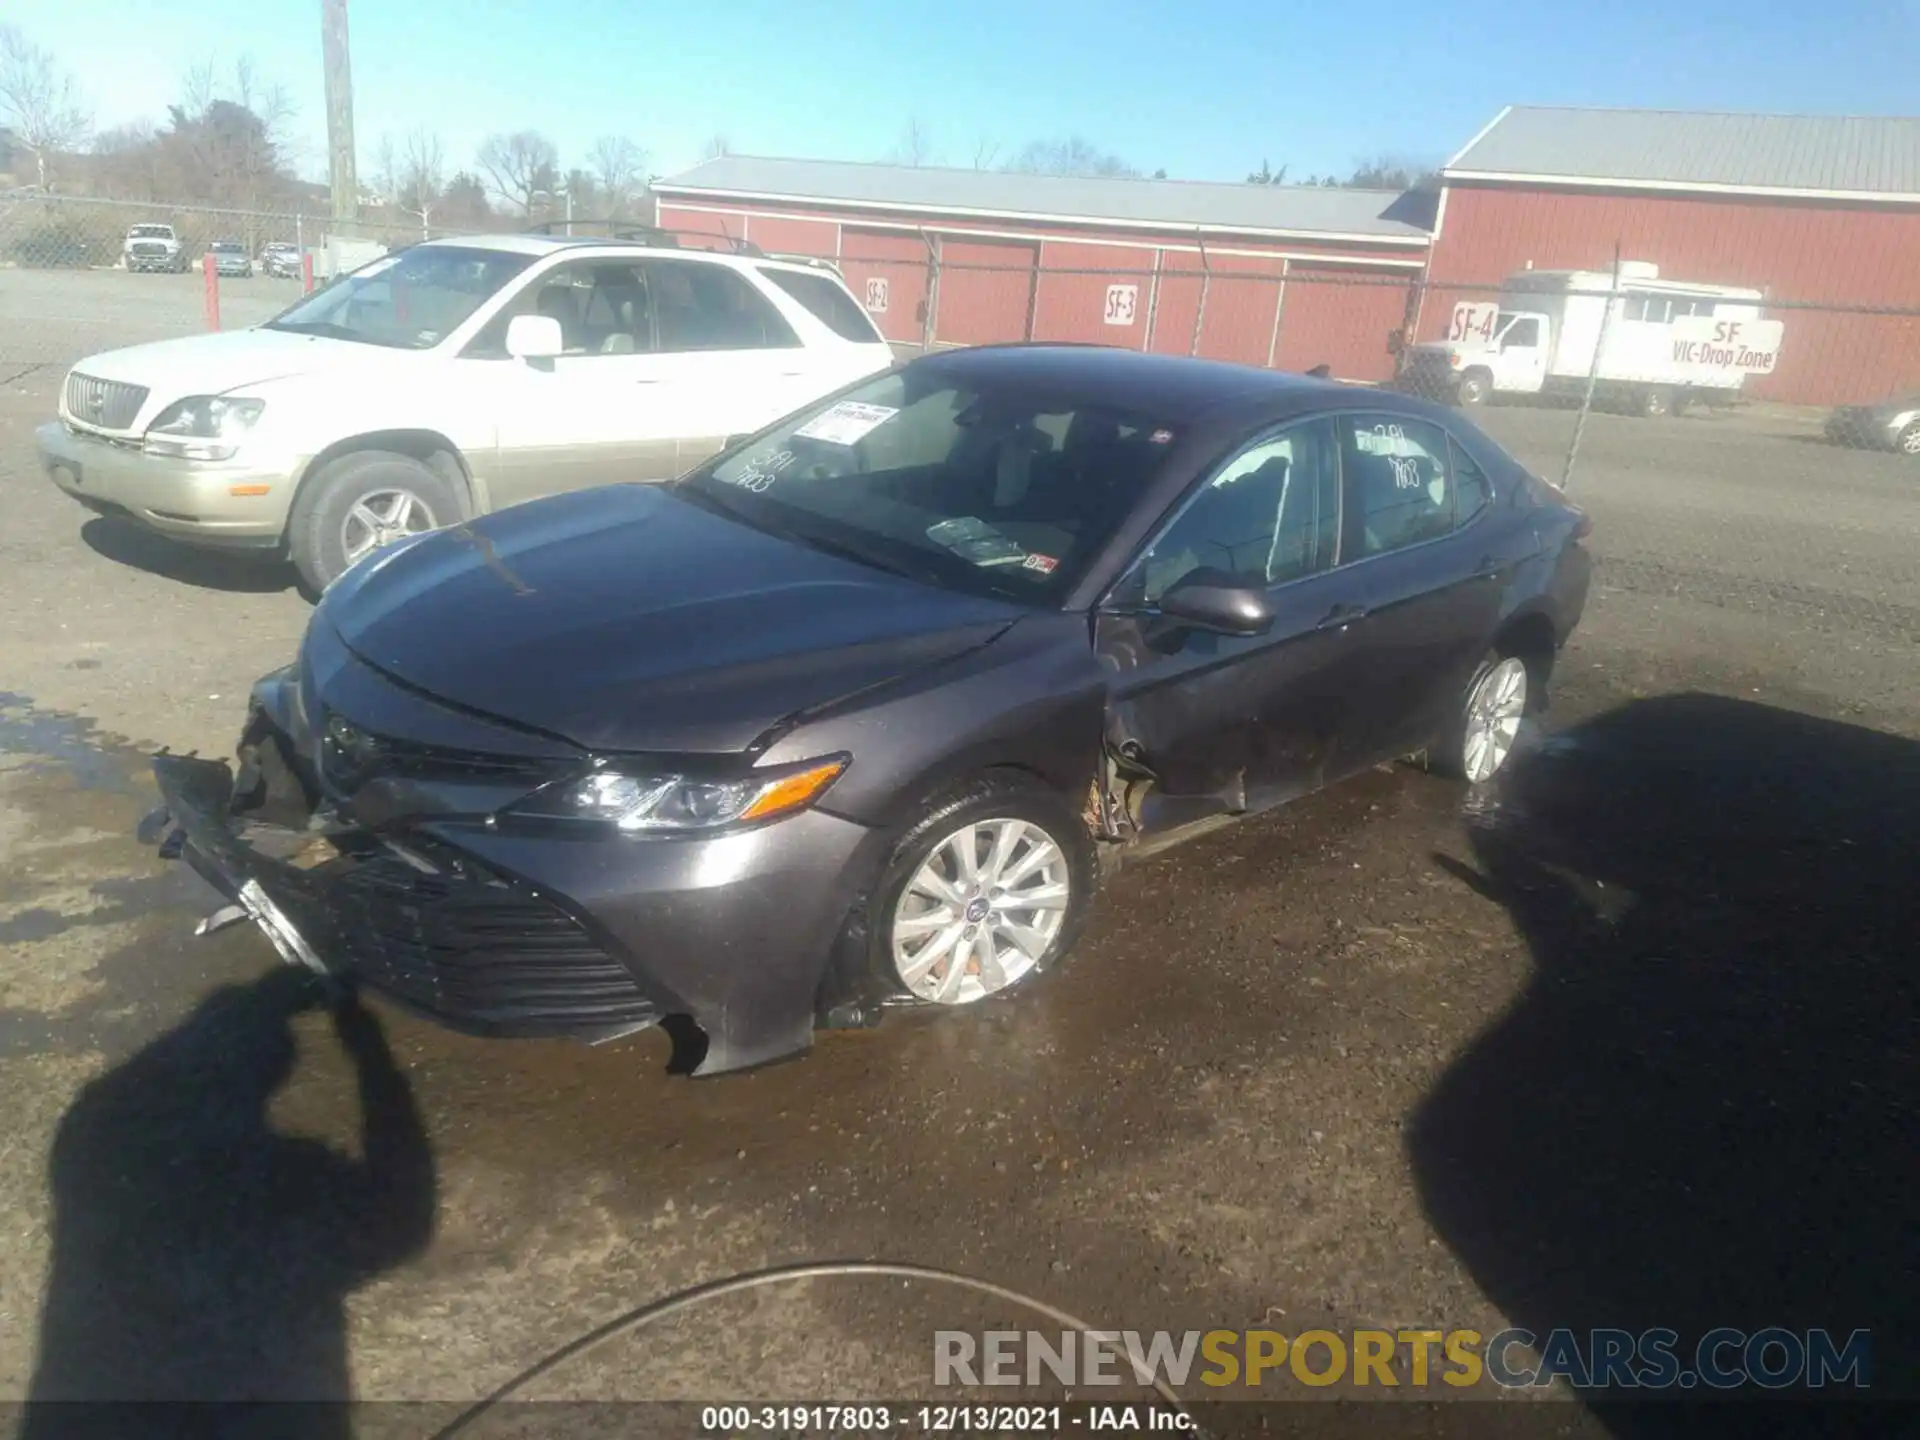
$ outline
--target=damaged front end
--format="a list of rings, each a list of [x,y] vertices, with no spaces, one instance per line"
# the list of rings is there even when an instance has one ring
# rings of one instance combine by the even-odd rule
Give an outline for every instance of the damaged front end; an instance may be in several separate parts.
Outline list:
[[[451,1028],[487,1036],[566,1035],[595,1042],[631,1033],[660,1021],[668,1008],[573,914],[529,886],[424,830],[379,832],[345,820],[323,798],[316,777],[257,703],[241,741],[239,772],[225,762],[162,753],[153,763],[163,805],[141,823],[141,839],[159,844],[162,856],[182,858],[230,902],[198,926],[201,934],[251,918],[286,962],[311,969],[335,985],[365,985]]]

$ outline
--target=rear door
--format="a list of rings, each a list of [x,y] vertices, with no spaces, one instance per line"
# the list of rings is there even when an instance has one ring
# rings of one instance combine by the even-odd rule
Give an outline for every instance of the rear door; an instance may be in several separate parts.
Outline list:
[[[1497,628],[1506,582],[1532,549],[1532,530],[1488,524],[1493,491],[1485,473],[1438,424],[1402,415],[1356,413],[1339,421],[1342,467],[1345,478],[1343,549],[1364,589],[1365,616],[1352,628],[1359,659],[1350,704],[1330,765],[1330,779],[1426,746],[1445,724]]]
[[[657,258],[643,262],[652,303],[658,357],[671,362],[674,401],[680,425],[678,463],[681,471],[716,452],[729,436],[758,430],[834,387],[817,373],[818,361],[775,305],[740,272],[721,263],[689,258]]]
[[[1212,815],[1258,809],[1318,787],[1343,721],[1356,653],[1348,618],[1359,606],[1360,586],[1352,572],[1338,566],[1340,492],[1336,425],[1325,418],[1299,422],[1256,439],[1199,484],[1173,520],[1139,557],[1096,618],[1096,652],[1112,674],[1109,742],[1114,750],[1155,777],[1141,812],[1142,829],[1149,833]],[[1190,629],[1160,612],[1157,602],[1174,585],[1192,577],[1265,589],[1275,622],[1264,635],[1232,636]]]

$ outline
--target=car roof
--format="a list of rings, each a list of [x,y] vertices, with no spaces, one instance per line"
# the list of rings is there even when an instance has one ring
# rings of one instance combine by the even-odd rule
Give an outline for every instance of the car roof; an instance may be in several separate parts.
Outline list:
[[[1352,387],[1306,376],[1223,362],[1153,354],[1098,345],[1013,344],[937,352],[912,363],[934,369],[964,384],[1035,388],[1069,401],[1120,409],[1177,424],[1227,406],[1268,401],[1283,409],[1307,409],[1352,394]]]

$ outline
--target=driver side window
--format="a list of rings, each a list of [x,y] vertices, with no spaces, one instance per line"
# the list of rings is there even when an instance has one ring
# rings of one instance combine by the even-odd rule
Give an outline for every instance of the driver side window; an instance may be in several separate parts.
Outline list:
[[[1218,584],[1267,588],[1323,571],[1334,565],[1339,531],[1340,490],[1337,438],[1331,421],[1322,419],[1297,424],[1253,443],[1199,485],[1174,521],[1141,558],[1123,587],[1148,604],[1156,604],[1170,588],[1192,577]]]

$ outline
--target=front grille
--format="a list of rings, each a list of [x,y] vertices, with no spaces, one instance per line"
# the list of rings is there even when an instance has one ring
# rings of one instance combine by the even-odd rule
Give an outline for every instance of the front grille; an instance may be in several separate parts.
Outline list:
[[[272,889],[302,922],[314,924],[333,940],[321,953],[363,982],[458,1025],[499,1034],[532,1035],[633,1027],[656,1021],[660,1015],[625,966],[600,946],[577,919],[559,907],[442,845],[406,842],[415,865],[385,847],[342,857],[310,872],[282,871]]]
[[[320,765],[324,776],[343,794],[380,777],[424,783],[439,781],[520,782],[531,788],[555,778],[567,768],[551,761],[437,747],[366,731],[336,712],[326,711],[321,717]]]
[[[112,430],[126,430],[132,426],[149,393],[146,387],[93,377],[76,372],[68,376],[65,395],[66,410],[72,419],[82,424]]]

